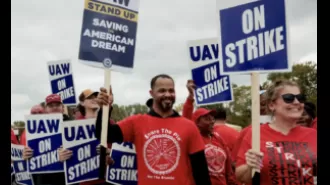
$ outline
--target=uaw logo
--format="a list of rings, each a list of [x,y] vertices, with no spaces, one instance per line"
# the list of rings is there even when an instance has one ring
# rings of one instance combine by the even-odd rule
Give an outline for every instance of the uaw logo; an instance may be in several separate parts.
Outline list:
[[[111,68],[112,66],[112,60],[109,58],[105,58],[103,62],[104,67],[107,68]]]

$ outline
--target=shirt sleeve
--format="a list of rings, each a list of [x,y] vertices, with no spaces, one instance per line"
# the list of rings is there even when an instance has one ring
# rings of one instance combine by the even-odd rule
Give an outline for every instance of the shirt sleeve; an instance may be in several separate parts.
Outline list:
[[[189,136],[188,150],[189,154],[193,154],[200,151],[203,151],[205,148],[204,142],[196,125],[192,122],[190,123],[193,125],[191,125],[189,134],[188,138]]]
[[[240,147],[237,154],[236,159],[236,168],[242,165],[246,164],[245,155],[245,154],[248,150],[252,148],[251,141],[252,141],[251,138],[251,129],[249,129],[243,138],[241,142]]]
[[[134,142],[134,135],[135,137],[134,130],[134,122],[137,121],[138,121],[138,115],[133,115],[135,116],[131,116],[119,122],[118,124],[122,132],[123,136],[124,142]]]
[[[11,143],[15,144],[19,144],[15,134],[13,130],[11,128]]]
[[[192,119],[193,110],[194,106],[193,108],[194,99],[187,98],[183,106],[182,116],[190,120]]]

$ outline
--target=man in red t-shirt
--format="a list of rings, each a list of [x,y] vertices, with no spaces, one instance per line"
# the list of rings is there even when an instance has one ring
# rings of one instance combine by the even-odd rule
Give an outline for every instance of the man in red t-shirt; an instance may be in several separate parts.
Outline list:
[[[134,143],[136,147],[138,172],[138,181],[140,185],[211,185],[211,183],[204,151],[204,143],[195,124],[191,121],[182,117],[172,108],[175,101],[175,97],[174,80],[168,75],[162,74],[154,77],[151,81],[151,87],[150,94],[153,99],[152,109],[147,114],[131,116],[121,121],[117,124],[108,126],[108,142],[130,142]],[[98,98],[100,106],[109,105],[108,94],[105,88],[102,88]],[[99,111],[96,123],[96,136],[100,139],[102,116],[102,111]]]

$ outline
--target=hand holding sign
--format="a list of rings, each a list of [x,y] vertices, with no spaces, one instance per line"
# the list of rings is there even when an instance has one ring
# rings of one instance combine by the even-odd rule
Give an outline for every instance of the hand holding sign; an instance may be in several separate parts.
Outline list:
[[[59,161],[63,162],[69,159],[73,155],[71,150],[65,149],[64,150],[62,146],[58,149],[59,157]]]
[[[263,153],[261,152],[257,152],[252,149],[249,150],[245,153],[246,163],[251,169],[255,169],[256,171],[260,173],[260,171],[263,166],[262,167]]]
[[[106,165],[109,165],[110,166],[114,164],[114,161],[109,155],[111,151],[111,149],[107,148],[106,149],[106,158],[105,162],[106,160]],[[101,145],[98,145],[96,149],[97,150],[97,154],[100,154],[101,152]]]
[[[110,88],[110,92],[108,95],[107,90],[108,89],[101,87],[100,90],[100,92],[97,97],[97,101],[100,107],[101,106],[106,106],[110,105],[111,106],[113,102],[113,96],[111,86]]]
[[[23,153],[23,159],[26,160],[30,159],[33,155],[33,151],[30,147],[26,146],[25,148],[24,146]]]

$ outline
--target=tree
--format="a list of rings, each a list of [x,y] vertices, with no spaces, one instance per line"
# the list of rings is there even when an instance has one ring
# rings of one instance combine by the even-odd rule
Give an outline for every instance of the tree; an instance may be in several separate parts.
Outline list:
[[[25,122],[23,121],[14,121],[14,127],[17,128],[24,128],[25,126]]]
[[[144,114],[148,112],[148,108],[146,105],[136,104],[124,106],[119,106],[118,104],[114,104],[113,107],[112,113],[111,117],[116,121],[118,121],[123,120],[123,119],[132,115],[139,114]]]
[[[244,127],[250,124],[251,120],[251,87],[249,86],[238,86],[235,84],[233,84],[233,89],[234,101],[233,101],[229,103],[229,107],[227,111],[228,113],[228,120],[231,124],[238,125]]]
[[[306,96],[307,100],[313,102],[316,106],[317,102],[317,65],[315,62],[309,61],[309,62],[298,64],[293,65],[292,70],[292,72],[284,73],[270,73],[267,78],[270,82],[274,82],[278,79],[286,79],[294,81],[299,84],[300,87],[302,91]]]

